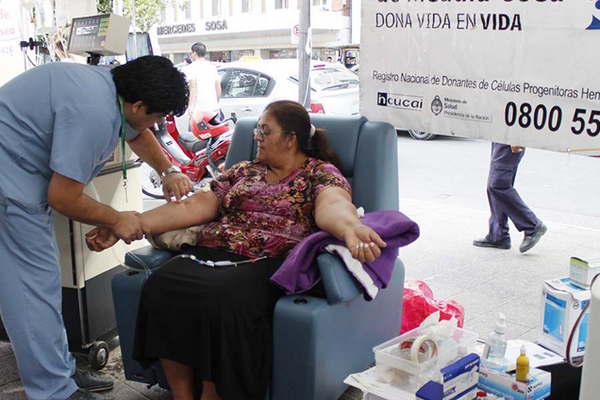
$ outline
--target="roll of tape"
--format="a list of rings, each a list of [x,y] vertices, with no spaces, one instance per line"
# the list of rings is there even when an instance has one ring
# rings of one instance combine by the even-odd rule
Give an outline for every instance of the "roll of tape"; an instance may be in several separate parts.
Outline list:
[[[421,335],[414,340],[410,349],[410,358],[413,363],[419,364],[428,361],[437,355],[437,346],[434,340],[427,335]]]

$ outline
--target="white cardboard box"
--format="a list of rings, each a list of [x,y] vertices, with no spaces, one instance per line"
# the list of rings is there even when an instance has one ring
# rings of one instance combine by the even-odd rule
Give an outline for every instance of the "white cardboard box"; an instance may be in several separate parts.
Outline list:
[[[568,277],[544,281],[542,299],[542,331],[537,343],[566,358],[566,348],[569,335],[582,309],[590,300],[590,291],[574,284]],[[571,346],[571,357],[584,356],[589,316],[589,310],[584,316],[578,329],[575,333]]]
[[[487,392],[503,398],[507,400],[539,400],[548,398],[551,393],[551,373],[536,368],[530,369],[529,382],[520,382],[515,380],[515,375],[486,369],[483,365],[480,369],[478,387]]]
[[[595,275],[600,274],[600,257],[595,258],[583,257],[571,257],[570,262],[570,277],[573,282],[586,288],[589,288],[591,282]]]

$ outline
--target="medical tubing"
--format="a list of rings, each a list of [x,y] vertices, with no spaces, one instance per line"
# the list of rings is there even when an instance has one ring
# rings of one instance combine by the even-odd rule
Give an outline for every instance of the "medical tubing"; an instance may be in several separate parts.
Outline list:
[[[133,252],[128,252],[129,256],[131,257],[144,268],[144,272],[146,276],[146,280],[149,277],[152,272],[151,268],[148,265],[142,258],[138,256]],[[131,269],[135,269],[129,266],[127,266]]]
[[[574,363],[571,357],[571,351],[570,351],[575,332],[579,326],[584,315],[591,303],[591,297],[590,301],[584,306],[579,315],[571,331],[567,342],[566,355],[566,359],[569,365],[573,367],[580,367],[584,364],[585,360],[584,359],[578,364]],[[600,273],[594,276],[591,282],[590,287],[590,291],[593,286],[595,281],[600,275]]]
[[[177,258],[187,258],[201,265],[204,265],[212,268],[219,267],[228,266],[232,266],[236,267],[241,264],[254,263],[260,260],[266,259],[266,256],[259,257],[251,259],[239,261],[223,260],[221,261],[203,260],[198,259],[197,257],[191,254],[180,254],[175,256],[170,260]],[[129,256],[142,266],[147,280],[152,272],[152,270],[146,262],[140,257],[133,252],[128,252]],[[130,269],[135,269],[130,266],[124,265]]]
[[[219,261],[205,260],[198,259],[195,255],[189,254],[179,254],[173,258],[188,258],[197,263],[201,265],[204,265],[212,268],[217,267],[228,266],[232,266],[236,267],[241,264],[254,263],[260,260],[268,258],[264,256],[251,259],[239,261],[223,260]]]
[[[29,55],[26,51],[25,49],[24,54],[25,56],[27,60],[28,60],[32,67],[36,67],[39,65],[37,64],[31,59]]]

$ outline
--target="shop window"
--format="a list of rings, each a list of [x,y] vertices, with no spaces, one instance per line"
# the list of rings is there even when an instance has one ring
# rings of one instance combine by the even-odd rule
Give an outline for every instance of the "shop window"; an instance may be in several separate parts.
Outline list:
[[[231,52],[229,51],[214,51],[208,53],[208,57],[210,61],[217,62],[229,62],[232,60],[231,57]]]
[[[313,0],[312,2],[313,6],[321,7],[324,10],[328,10],[330,9],[328,0]]]
[[[212,0],[212,16],[220,16],[221,14],[221,0]]]
[[[269,50],[269,57],[267,57],[273,59],[286,58],[296,58],[296,50],[297,49],[294,48],[290,49],[277,49]]]
[[[187,19],[187,20],[191,19],[192,15],[191,5],[190,0],[175,0],[172,4],[172,8],[174,17],[177,22],[183,19]]]
[[[242,0],[241,3],[241,9],[242,13],[246,13],[250,11],[250,0]]]
[[[255,55],[255,51],[252,49],[248,49],[244,50],[237,50],[231,51],[231,60],[234,61],[240,60],[246,58],[252,59],[255,58],[260,58],[256,56]]]
[[[289,6],[289,0],[275,0],[275,9],[281,9],[288,8]]]

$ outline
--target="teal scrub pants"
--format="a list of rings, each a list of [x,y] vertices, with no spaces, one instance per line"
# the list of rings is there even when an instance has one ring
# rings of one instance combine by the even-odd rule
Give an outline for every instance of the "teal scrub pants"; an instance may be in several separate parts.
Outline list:
[[[30,208],[0,195],[0,314],[11,342],[27,397],[31,400],[65,400],[78,389],[72,377],[75,371],[75,362],[69,351],[61,310],[62,295],[57,246],[55,241],[51,213],[48,207]]]

